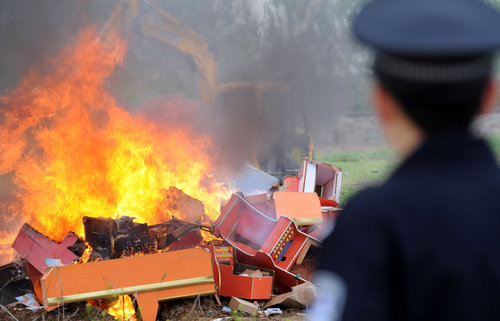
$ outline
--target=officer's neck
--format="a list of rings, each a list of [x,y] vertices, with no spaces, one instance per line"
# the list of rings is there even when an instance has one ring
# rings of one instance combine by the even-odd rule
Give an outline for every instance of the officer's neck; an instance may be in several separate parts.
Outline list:
[[[398,103],[385,89],[380,86],[376,86],[374,89],[374,107],[387,140],[396,150],[400,157],[405,158],[408,156],[421,145],[424,139],[424,133],[409,117],[403,110]]]
[[[425,137],[423,131],[409,119],[402,119],[390,124],[390,125],[385,128],[385,133],[387,138],[390,143],[396,150],[399,156],[404,159],[414,152],[423,142]]]

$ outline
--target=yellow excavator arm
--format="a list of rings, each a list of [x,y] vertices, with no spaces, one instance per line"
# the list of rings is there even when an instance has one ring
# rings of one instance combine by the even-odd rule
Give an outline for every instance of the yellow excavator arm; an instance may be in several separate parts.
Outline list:
[[[157,5],[146,0],[122,0],[122,5],[117,7],[103,29],[108,30],[115,28],[124,31],[127,37],[133,38],[133,25],[138,24],[142,33],[160,41],[178,50],[182,53],[192,58],[196,66],[199,78],[200,100],[215,109],[216,101],[227,95],[241,95],[248,98],[248,93],[253,94],[253,113],[260,114],[267,113],[262,108],[263,95],[274,92],[283,92],[290,91],[290,87],[287,83],[269,81],[235,82],[228,83],[218,86],[216,77],[217,69],[214,53],[209,49],[208,41],[192,29],[185,26],[179,21]],[[141,4],[149,6],[154,10],[147,11],[154,13],[154,18],[149,15],[144,15],[138,19]],[[260,124],[255,124],[248,134],[258,140],[260,129]],[[300,144],[298,158],[308,155],[304,144]],[[257,140],[253,147],[248,148],[255,150],[254,161],[257,167],[260,167],[257,158]],[[312,158],[313,143],[309,138],[309,157]],[[227,108],[235,107],[233,101]],[[305,133],[301,136],[309,136]],[[299,164],[302,159],[298,159]]]
[[[214,103],[217,84],[216,77],[216,64],[214,54],[210,51],[208,43],[205,38],[201,36],[191,29],[183,26],[183,24],[156,5],[148,3],[159,15],[162,19],[162,22],[154,22],[151,17],[146,15],[141,19],[140,24],[141,32],[171,46],[192,57],[196,65],[199,75],[200,99],[204,102],[210,104]]]
[[[148,1],[132,0],[124,0],[124,6],[119,6],[110,19],[115,25],[120,18],[117,17],[123,17],[123,27],[127,35],[131,36],[132,25],[138,14],[140,2],[150,6],[159,17],[155,21],[151,16],[145,15],[139,20],[140,29],[143,34],[147,35],[175,48],[181,52],[191,57],[195,63],[199,76],[200,98],[203,102],[214,105],[218,93],[242,90],[253,91],[258,98],[257,101],[260,101],[261,96],[266,93],[276,91],[286,91],[290,90],[289,85],[285,83],[264,81],[248,82],[233,82],[218,86],[216,77],[217,71],[217,67],[214,55],[210,49],[207,40],[192,29],[185,26],[178,20],[157,5]]]

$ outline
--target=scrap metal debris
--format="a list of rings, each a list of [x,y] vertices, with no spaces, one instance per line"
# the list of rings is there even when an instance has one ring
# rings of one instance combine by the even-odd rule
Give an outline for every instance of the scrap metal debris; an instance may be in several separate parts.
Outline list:
[[[73,233],[68,233],[61,243],[54,242],[34,229],[28,224],[24,224],[18,234],[12,246],[21,256],[41,273],[44,273],[48,267],[46,263],[46,258],[59,258],[63,264],[71,264],[79,258],[67,248],[73,245],[79,238]]]
[[[273,288],[274,274],[274,270],[265,269],[239,263],[235,260],[234,248],[230,246],[213,246],[209,248],[212,255],[212,259],[216,286],[218,295],[228,297],[237,297],[247,299],[270,299]]]
[[[18,301],[17,300],[16,297],[21,296],[28,292],[32,290],[31,282],[27,279],[25,270],[21,264],[17,263],[10,263],[1,267],[0,268],[0,304],[4,306]]]
[[[159,302],[174,298],[202,295],[210,295],[215,293],[214,280],[210,253],[203,249],[198,248],[124,258],[51,268],[44,275],[41,280],[41,284],[43,296],[43,304],[46,309],[50,307],[65,303],[104,298],[116,297],[133,294],[136,298],[144,321],[155,321]]]
[[[290,218],[283,216],[276,220],[270,218],[256,209],[240,194],[234,194],[224,208],[214,226],[214,232],[237,250],[237,260],[242,263],[263,267],[275,271],[275,285],[281,292],[288,292],[292,286],[307,281],[300,276],[289,272],[302,252],[306,248],[306,244],[320,245],[320,241],[302,232]]]
[[[62,304],[85,300],[108,310],[115,304],[120,309],[124,296],[131,296],[130,304],[133,316],[140,308],[142,320],[155,320],[159,302],[176,298],[196,297],[199,302],[200,295],[215,295],[220,306],[219,296],[227,298],[221,311],[235,311],[266,316],[283,313],[279,307],[306,308],[316,293],[315,286],[311,281],[315,258],[323,238],[333,226],[337,214],[342,170],[337,167],[306,159],[296,177],[285,177],[281,192],[276,188],[278,180],[251,169],[256,176],[248,175],[242,182],[255,184],[263,194],[247,195],[241,191],[234,193],[228,201],[221,205],[220,215],[214,223],[205,216],[203,203],[173,187],[163,191],[163,202],[158,209],[165,219],[163,223],[152,225],[136,222],[134,217],[107,218],[87,216],[83,218],[84,239],[70,232],[59,244],[26,224],[22,227],[12,246],[20,255],[16,261],[0,267],[0,304],[7,307],[20,301],[32,310],[43,308],[49,311]],[[182,220],[171,214],[178,212]]]

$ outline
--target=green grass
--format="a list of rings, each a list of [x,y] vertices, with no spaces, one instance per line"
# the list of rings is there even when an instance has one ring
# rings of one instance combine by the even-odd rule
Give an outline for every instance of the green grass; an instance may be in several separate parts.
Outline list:
[[[500,160],[500,134],[496,134],[489,137],[488,141],[492,149],[496,156],[497,160]]]
[[[363,188],[381,183],[395,168],[398,164],[398,159],[394,151],[387,149],[380,148],[367,151],[344,151],[333,153],[329,155],[320,155],[317,159],[322,162],[332,164],[341,167],[343,171],[342,183],[340,201],[340,206],[343,207],[349,199]],[[500,134],[489,136],[488,141],[500,165]]]
[[[356,193],[360,190],[366,187],[377,184],[384,180],[397,165],[397,159],[393,151],[385,149],[378,149],[369,151],[357,151],[341,152],[330,155],[322,156],[317,159],[322,162],[332,164],[341,167],[343,171],[342,184],[340,200],[340,206],[344,206],[347,201]]]

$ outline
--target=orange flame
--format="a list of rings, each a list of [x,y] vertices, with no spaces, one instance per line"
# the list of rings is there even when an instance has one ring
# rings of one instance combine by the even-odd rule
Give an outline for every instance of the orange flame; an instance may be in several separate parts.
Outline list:
[[[113,31],[102,37],[92,28],[81,33],[75,45],[67,48],[41,68],[31,70],[21,81],[17,88],[0,97],[0,144],[2,152],[0,160],[0,175],[11,172],[15,173],[14,182],[19,189],[17,193],[18,205],[13,212],[13,217],[20,214],[23,221],[27,222],[42,233],[56,240],[62,240],[69,230],[83,236],[82,216],[115,217],[126,215],[136,217],[136,221],[154,224],[170,219],[156,211],[163,198],[161,190],[174,186],[190,196],[203,202],[206,214],[213,220],[217,217],[221,200],[228,195],[222,187],[216,185],[211,171],[214,167],[210,139],[196,134],[189,124],[170,126],[159,124],[140,114],[133,115],[118,106],[116,100],[106,89],[106,80],[112,73],[115,67],[123,62],[127,48],[126,41]],[[0,244],[10,246],[18,230],[0,236]]]
[[[92,250],[93,250],[91,246],[86,242],[85,245],[85,249],[83,253],[78,260],[79,261],[75,261],[74,264],[81,264],[86,263],[90,261],[91,257]]]
[[[129,295],[123,295],[125,296],[120,296],[117,300],[110,304],[106,310],[107,313],[115,317],[116,320],[132,321],[136,321],[137,319],[134,308],[133,303]]]

